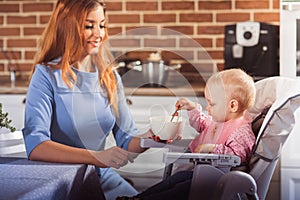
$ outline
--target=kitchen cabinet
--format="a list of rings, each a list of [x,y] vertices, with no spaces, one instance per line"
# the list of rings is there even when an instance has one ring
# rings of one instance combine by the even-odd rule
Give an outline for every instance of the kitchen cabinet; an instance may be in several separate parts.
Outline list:
[[[300,33],[299,35],[300,27],[300,21],[299,17],[300,13],[300,1],[282,0],[280,4],[280,71],[280,75],[287,77],[300,78]],[[296,117],[296,123],[294,129],[283,148],[281,159],[281,166],[280,170],[281,174],[280,178],[281,186],[281,200],[293,200],[300,199],[300,157],[299,153],[300,149],[299,143],[300,139],[299,129],[300,131],[299,119],[300,115],[298,112],[298,120]]]
[[[3,110],[4,112],[8,112],[8,118],[12,120],[11,126],[12,125],[18,129],[16,130],[20,130],[23,128],[24,124],[24,119],[25,103],[23,103],[23,102],[25,98],[25,94],[19,94],[15,95],[11,94],[7,95],[6,94],[2,94],[1,96],[0,94],[0,101],[2,104]]]
[[[293,77],[300,76],[300,33],[299,35],[300,27],[300,21],[299,17],[300,11],[300,1],[284,1],[282,0],[280,4],[280,75],[287,77]]]
[[[300,199],[300,153],[299,155],[300,147],[299,149],[300,133],[299,135],[300,125],[299,121],[300,117],[300,110],[297,114],[295,127],[288,139],[284,147],[283,146],[283,150],[281,158],[281,199],[284,200],[296,200]]]
[[[0,157],[4,156],[7,157],[26,157],[26,152],[23,137],[21,130],[23,128],[24,124],[24,117],[25,105],[23,102],[25,98],[25,95],[7,95],[3,94],[1,95],[0,96],[0,101],[2,105],[3,112],[7,112],[8,113],[8,117],[11,121],[12,119],[11,125],[15,127],[17,131],[10,133],[5,129],[0,130],[3,131],[0,135]]]

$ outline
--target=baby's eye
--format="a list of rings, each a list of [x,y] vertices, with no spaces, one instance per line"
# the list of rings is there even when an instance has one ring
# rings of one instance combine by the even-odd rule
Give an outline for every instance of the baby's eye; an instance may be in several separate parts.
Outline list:
[[[215,103],[210,103],[208,104],[212,107],[215,106]]]

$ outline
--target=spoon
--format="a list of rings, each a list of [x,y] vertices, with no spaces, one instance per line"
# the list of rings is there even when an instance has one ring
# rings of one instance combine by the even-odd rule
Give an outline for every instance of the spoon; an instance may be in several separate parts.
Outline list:
[[[177,107],[175,111],[172,115],[172,117],[170,121],[172,122],[175,116],[178,116],[178,112],[180,109],[180,105],[178,106]]]

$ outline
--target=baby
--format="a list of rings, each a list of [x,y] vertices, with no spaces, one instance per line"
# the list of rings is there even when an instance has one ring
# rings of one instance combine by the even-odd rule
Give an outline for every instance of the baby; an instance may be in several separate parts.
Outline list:
[[[207,82],[205,89],[205,98],[207,102],[206,108],[208,115],[202,112],[202,106],[193,102],[192,102],[186,98],[182,98],[177,101],[175,106],[188,111],[189,120],[192,127],[193,127],[200,133],[189,145],[191,151],[197,153],[233,154],[239,156],[243,164],[246,163],[255,142],[255,137],[252,130],[251,123],[252,119],[250,115],[247,111],[254,104],[256,92],[253,79],[243,71],[240,69],[231,69],[222,71],[211,76]]]

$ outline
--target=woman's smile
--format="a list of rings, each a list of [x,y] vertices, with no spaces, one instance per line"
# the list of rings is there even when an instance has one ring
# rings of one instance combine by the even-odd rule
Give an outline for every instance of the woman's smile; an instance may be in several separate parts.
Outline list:
[[[101,46],[100,45],[100,39],[98,40],[88,40],[88,44],[94,48]]]

